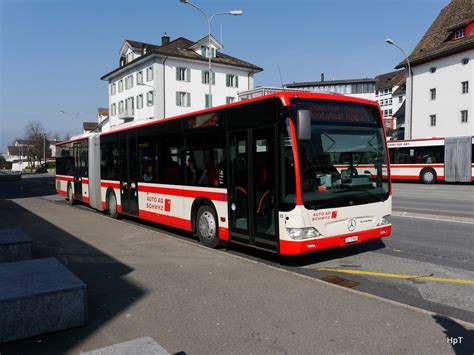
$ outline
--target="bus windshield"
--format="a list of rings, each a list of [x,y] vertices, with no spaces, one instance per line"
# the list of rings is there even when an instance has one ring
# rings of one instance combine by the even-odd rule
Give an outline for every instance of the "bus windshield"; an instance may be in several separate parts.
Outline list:
[[[383,129],[378,110],[376,106],[348,102],[307,99],[295,100],[296,110],[309,110],[311,119],[311,139],[298,141],[302,194],[303,203],[306,207],[312,209],[357,205],[387,200],[389,193],[389,183],[388,160]]]

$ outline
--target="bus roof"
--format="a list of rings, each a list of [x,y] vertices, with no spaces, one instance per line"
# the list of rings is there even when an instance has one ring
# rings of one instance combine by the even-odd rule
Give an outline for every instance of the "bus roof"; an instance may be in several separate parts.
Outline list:
[[[290,100],[294,98],[320,99],[325,100],[330,100],[348,102],[352,102],[377,106],[379,104],[375,101],[348,96],[321,93],[305,92],[288,92],[282,91],[258,97],[228,104],[191,112],[158,120],[154,120],[136,124],[101,133],[100,136],[103,136],[147,126],[154,125],[174,120],[183,119],[191,116],[209,113],[227,108],[245,105],[251,103],[273,98],[280,99],[283,105],[290,105]],[[56,145],[59,145],[80,140],[95,134],[90,134],[86,135],[77,136],[70,140],[61,142]]]

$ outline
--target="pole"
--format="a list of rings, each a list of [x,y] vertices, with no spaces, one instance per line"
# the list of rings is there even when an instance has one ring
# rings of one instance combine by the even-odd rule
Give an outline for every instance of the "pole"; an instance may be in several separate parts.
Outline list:
[[[408,56],[404,50],[402,48],[392,41],[392,43],[388,43],[393,45],[401,51],[405,57],[406,61],[407,61],[408,77],[410,80],[410,126],[409,124],[410,130],[410,134],[408,138],[410,140],[413,136],[412,130],[413,126],[412,121],[413,123],[413,79],[410,62]],[[404,138],[407,139],[407,137]]]
[[[212,107],[212,102],[211,98],[212,92],[212,78],[211,59],[211,23],[214,16],[213,15],[210,19],[208,16],[208,61],[209,81],[209,96],[208,101],[209,99],[209,107]]]
[[[43,147],[45,149],[43,149],[44,164],[46,164],[46,134],[44,134],[43,139],[43,144],[44,142]]]

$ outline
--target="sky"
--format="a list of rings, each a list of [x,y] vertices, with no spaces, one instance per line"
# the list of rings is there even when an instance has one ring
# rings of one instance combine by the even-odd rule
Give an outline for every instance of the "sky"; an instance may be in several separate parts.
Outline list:
[[[82,133],[82,121],[95,121],[97,107],[108,107],[107,84],[99,78],[117,67],[119,62],[119,50],[125,38],[159,45],[165,32],[173,39],[181,36],[195,41],[207,35],[207,20],[197,10],[176,0],[0,0],[0,153],[17,138],[24,136],[24,128],[30,121],[40,121],[50,134],[71,135]],[[265,70],[255,75],[255,85],[280,86],[279,67],[284,83],[318,80],[324,71],[326,80],[372,77],[392,70],[403,58],[401,52],[385,43],[385,38],[391,38],[407,51],[411,52],[448,0],[191,0],[208,13],[240,9],[244,11],[243,16],[217,16],[213,22],[212,34],[224,44],[223,52],[260,66]],[[60,110],[67,111],[70,115],[62,114]]]

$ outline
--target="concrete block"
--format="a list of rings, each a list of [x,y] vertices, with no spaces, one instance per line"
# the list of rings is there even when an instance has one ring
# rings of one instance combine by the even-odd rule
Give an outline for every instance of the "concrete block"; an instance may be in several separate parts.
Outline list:
[[[88,352],[81,352],[80,355],[169,355],[169,352],[151,338],[147,336],[147,337],[140,338],[125,342],[102,348]]]
[[[7,262],[26,260],[31,259],[32,251],[32,242],[31,238],[27,235],[19,228],[0,229],[0,263]]]
[[[0,264],[0,343],[15,340],[84,325],[87,321],[87,285],[79,279],[58,261],[54,258],[38,259]]]

